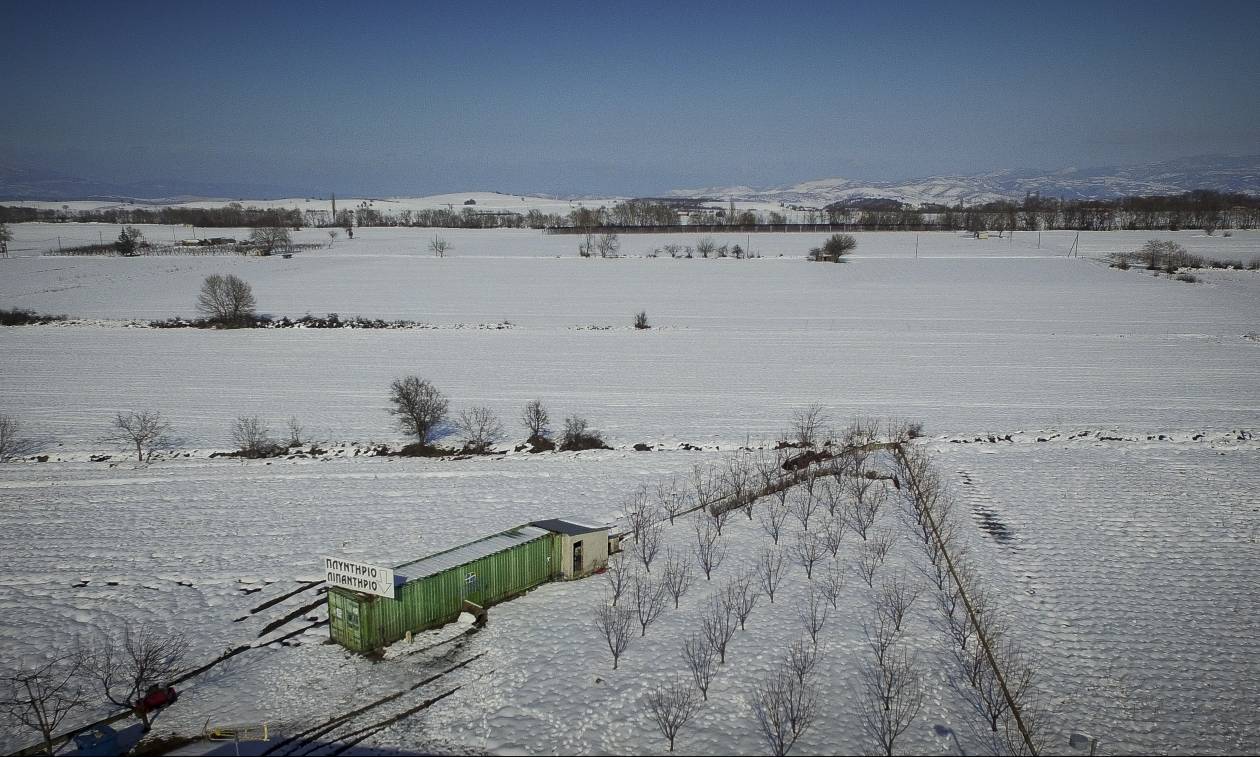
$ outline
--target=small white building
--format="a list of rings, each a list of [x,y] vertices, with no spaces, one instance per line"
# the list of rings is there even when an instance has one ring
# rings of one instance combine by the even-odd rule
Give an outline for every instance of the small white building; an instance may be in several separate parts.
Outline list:
[[[613,525],[593,523],[576,517],[567,517],[532,522],[532,526],[560,535],[559,562],[559,574],[562,579],[569,580],[583,577],[607,567],[610,552],[619,551],[619,535],[612,534]]]

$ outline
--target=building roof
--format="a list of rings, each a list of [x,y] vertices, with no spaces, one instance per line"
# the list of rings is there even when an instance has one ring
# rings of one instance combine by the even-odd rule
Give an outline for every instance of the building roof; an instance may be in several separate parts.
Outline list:
[[[400,565],[394,570],[404,575],[408,582],[438,574],[525,543],[531,542],[549,535],[548,531],[531,525],[525,525],[460,546]]]
[[[612,527],[608,524],[597,524],[570,517],[535,521],[530,525],[552,532],[567,535],[580,535],[594,532],[608,530]]]

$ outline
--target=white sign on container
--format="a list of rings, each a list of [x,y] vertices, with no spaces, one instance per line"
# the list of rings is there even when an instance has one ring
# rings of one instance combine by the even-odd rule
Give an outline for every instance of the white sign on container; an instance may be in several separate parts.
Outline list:
[[[325,581],[331,585],[356,591],[395,599],[394,584],[394,574],[392,569],[338,558],[324,557]]]

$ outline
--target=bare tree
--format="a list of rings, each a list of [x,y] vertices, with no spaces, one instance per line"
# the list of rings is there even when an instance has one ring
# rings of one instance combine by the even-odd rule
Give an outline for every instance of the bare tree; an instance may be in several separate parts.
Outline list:
[[[826,553],[826,549],[818,535],[807,531],[798,532],[796,539],[789,548],[789,552],[794,562],[805,568],[808,578],[812,579],[812,573],[815,565],[823,559]]]
[[[632,638],[632,627],[635,621],[635,614],[633,610],[618,608],[610,602],[603,602],[596,606],[595,615],[595,625],[606,641],[612,655],[614,664],[612,669],[617,670],[620,656],[626,651]]]
[[[504,428],[492,411],[486,406],[477,406],[460,412],[456,425],[467,450],[477,453],[489,452],[491,447],[501,441],[504,435]]]
[[[402,430],[417,437],[419,444],[425,445],[434,439],[440,426],[445,419],[448,408],[448,401],[444,395],[428,381],[413,375],[393,380],[390,389],[390,401],[392,405],[387,411],[395,415]]]
[[[755,572],[742,572],[733,577],[723,586],[724,602],[731,607],[739,622],[740,630],[745,630],[746,621],[755,607],[760,594],[755,584]]]
[[[842,544],[845,527],[844,519],[840,516],[828,516],[821,530],[817,532],[824,547],[834,559],[837,555]]]
[[[616,257],[620,249],[620,242],[617,234],[613,233],[599,235],[594,242],[594,248],[601,258]]]
[[[876,521],[881,507],[886,498],[886,491],[882,483],[861,475],[854,483],[852,494],[846,514],[846,525],[865,541],[869,530]]]
[[[692,563],[688,555],[668,548],[665,554],[665,561],[662,578],[663,583],[674,600],[676,609],[678,608],[680,599],[692,585],[695,577],[692,568]]]
[[[603,575],[610,591],[610,604],[615,606],[629,584],[630,571],[626,568],[621,552],[610,555]]]
[[[710,237],[704,237],[697,241],[695,248],[702,258],[708,258],[716,251],[716,242]]]
[[[873,588],[874,578],[875,573],[884,562],[893,547],[895,538],[891,531],[882,531],[876,534],[859,546],[857,558],[855,562],[855,569],[869,588]]]
[[[146,409],[124,413],[118,412],[105,439],[135,449],[138,461],[143,462],[151,457],[156,448],[170,443],[169,433],[172,425],[164,419],[159,411]]]
[[[675,475],[670,478],[668,482],[663,480],[659,482],[656,491],[657,503],[660,509],[665,512],[672,526],[678,514],[690,508],[691,502],[687,488],[682,486]]]
[[[267,425],[258,415],[238,417],[233,423],[231,430],[231,439],[239,451],[251,455],[265,455],[271,453],[277,446],[276,442],[270,437]]]
[[[812,447],[821,440],[821,436],[828,421],[826,410],[821,404],[814,403],[794,412],[789,433],[790,441],[798,447]]]
[[[707,701],[707,691],[716,672],[717,658],[717,651],[702,634],[692,634],[685,639],[682,654],[692,675],[694,683]]]
[[[877,612],[886,617],[896,632],[901,633],[907,613],[920,594],[919,590],[911,586],[907,576],[903,574],[899,574],[881,581],[874,599]]]
[[[817,646],[820,632],[821,633],[830,615],[830,609],[821,599],[820,593],[811,586],[807,594],[807,599],[798,606],[798,614],[812,642]]]
[[[291,239],[288,229],[284,227],[271,226],[273,227],[256,227],[251,230],[250,241],[263,255],[270,255],[278,249],[288,248],[291,243]]]
[[[430,251],[434,253],[438,258],[443,258],[448,250],[452,249],[452,245],[441,236],[435,236],[430,242],[428,246]]]
[[[798,496],[794,498],[791,511],[801,524],[804,530],[808,532],[810,522],[813,516],[820,508],[822,504],[819,498],[813,495],[812,485],[816,478],[813,474],[806,477],[805,483],[810,486],[801,490]]]
[[[829,516],[833,517],[837,516],[837,510],[841,510],[845,500],[845,488],[838,480],[828,478],[823,480],[818,488],[819,500],[826,506]]]
[[[724,664],[727,646],[733,637],[736,629],[736,621],[734,615],[734,609],[727,602],[723,592],[718,592],[711,600],[709,610],[701,619],[701,633],[706,641],[719,654],[719,664]]]
[[[841,560],[832,560],[820,575],[820,579],[817,583],[818,590],[830,603],[834,611],[838,609],[838,601],[846,586],[845,566]]]
[[[803,686],[811,682],[822,656],[822,651],[818,645],[804,639],[796,639],[789,645],[784,660],[784,665],[796,678],[798,683]]]
[[[707,508],[702,508],[694,522],[697,540],[696,545],[696,552],[700,566],[707,580],[711,580],[713,571],[719,567],[725,556],[726,548],[720,537],[720,530],[713,520],[704,513]]]
[[[650,573],[650,567],[655,558],[661,551],[664,533],[664,523],[653,516],[640,530],[633,543],[634,554],[638,557],[645,570]]]
[[[247,326],[255,319],[256,302],[250,285],[233,274],[213,274],[204,279],[198,298],[197,305],[197,312],[210,321],[225,326]]]
[[[752,467],[752,462],[748,454],[744,452],[737,452],[725,458],[725,463],[720,475],[721,484],[731,506],[742,505],[750,521],[753,517],[752,500],[751,496],[754,483],[755,472]]]
[[[336,229],[329,229],[327,232],[329,239],[328,247],[332,248],[339,235],[339,231]]]
[[[921,678],[912,659],[904,650],[895,649],[863,664],[861,672],[866,686],[867,696],[861,700],[861,719],[865,731],[885,755],[893,755],[896,741],[909,727],[921,709],[925,696]]]
[[[521,416],[522,422],[530,433],[529,439],[547,439],[550,432],[549,424],[550,418],[547,410],[540,399],[533,399],[526,404]]]
[[[145,733],[150,729],[150,712],[134,706],[138,698],[151,687],[164,686],[183,672],[189,644],[182,634],[161,632],[150,628],[136,628],[126,623],[118,637],[100,636],[84,658],[84,670],[97,683],[107,700],[117,706],[135,710],[141,719]]]
[[[778,757],[788,754],[798,739],[812,726],[818,710],[818,695],[812,683],[803,684],[791,671],[778,667],[770,672],[752,696],[749,703],[762,736],[771,752]]]
[[[636,616],[641,626],[641,636],[645,636],[647,627],[653,623],[665,609],[668,595],[668,590],[664,583],[655,581],[649,575],[636,573],[631,579],[631,599],[634,601]]]
[[[0,462],[6,462],[32,454],[38,449],[38,444],[33,440],[21,436],[21,425],[18,420],[8,415],[0,414]]]
[[[0,679],[0,712],[14,722],[40,733],[48,755],[54,754],[53,738],[56,731],[67,717],[85,704],[85,694],[78,680],[82,660],[77,654],[60,655],[33,667],[24,666]]]
[[[761,550],[757,561],[756,568],[761,587],[765,591],[770,602],[773,603],[775,594],[784,574],[784,556],[782,550],[774,547]]]
[[[702,706],[702,700],[695,697],[696,690],[689,683],[676,679],[669,683],[658,687],[649,693],[644,702],[644,706],[650,718],[656,725],[661,734],[667,738],[669,743],[669,752],[673,751],[675,739],[680,730],[695,716]]]
[[[779,499],[770,499],[765,507],[761,509],[759,520],[764,531],[771,537],[774,544],[778,544],[783,526],[789,513],[788,509]]]

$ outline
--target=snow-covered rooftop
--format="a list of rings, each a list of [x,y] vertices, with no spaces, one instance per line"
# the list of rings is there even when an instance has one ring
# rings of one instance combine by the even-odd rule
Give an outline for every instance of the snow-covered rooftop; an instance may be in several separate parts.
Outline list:
[[[516,528],[398,566],[395,570],[401,572],[408,582],[438,574],[450,569],[549,535],[549,531],[528,525]]]

